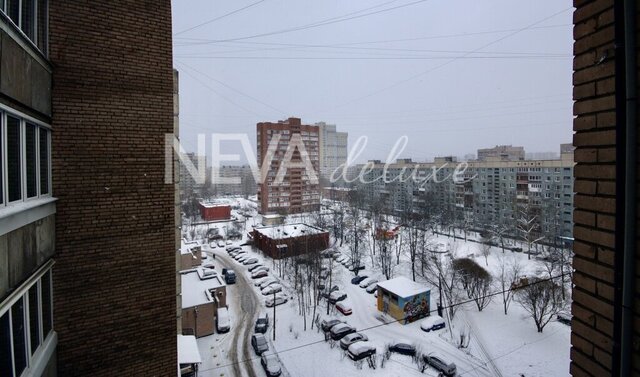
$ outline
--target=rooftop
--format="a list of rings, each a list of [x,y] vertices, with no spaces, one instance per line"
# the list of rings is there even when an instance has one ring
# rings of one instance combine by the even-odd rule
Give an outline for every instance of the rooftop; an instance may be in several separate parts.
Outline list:
[[[298,223],[294,224],[279,225],[255,228],[255,232],[256,231],[263,235],[272,239],[283,239],[303,236],[306,235],[313,235],[327,232],[325,230],[304,224]]]
[[[423,285],[416,283],[409,279],[403,276],[401,276],[385,281],[378,283],[378,286],[400,297],[405,298],[409,297],[425,292],[430,291],[430,289]]]
[[[178,364],[187,364],[200,363],[202,362],[198,347],[195,336],[177,335],[178,355]]]
[[[181,242],[181,246],[180,250],[182,255],[189,254],[193,254],[194,252],[199,252],[200,250],[194,250],[194,248],[201,248],[201,244],[197,241],[188,241],[183,238]]]
[[[214,270],[203,268],[199,268],[190,270],[181,274],[182,300],[182,309],[187,308],[208,303],[214,300],[210,292],[211,289],[222,287],[226,285],[219,275],[212,275],[208,278],[205,274]]]

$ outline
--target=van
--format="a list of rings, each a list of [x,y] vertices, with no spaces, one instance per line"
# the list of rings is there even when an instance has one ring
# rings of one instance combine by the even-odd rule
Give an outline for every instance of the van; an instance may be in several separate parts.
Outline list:
[[[259,314],[255,324],[254,331],[256,333],[266,333],[268,327],[269,321],[269,319],[268,314],[263,312]]]
[[[235,284],[236,280],[236,275],[234,271],[228,269],[226,272],[225,276],[224,274],[226,284]]]
[[[229,331],[230,329],[230,319],[229,312],[227,307],[221,307],[223,308],[218,308],[216,314],[216,323],[217,331],[220,333],[225,333]]]

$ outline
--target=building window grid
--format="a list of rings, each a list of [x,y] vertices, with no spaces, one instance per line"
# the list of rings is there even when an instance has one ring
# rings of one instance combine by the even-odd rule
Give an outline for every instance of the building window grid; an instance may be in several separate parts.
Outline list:
[[[48,0],[0,0],[0,11],[6,15],[7,19],[11,21],[19,32],[25,36],[43,55],[48,56]]]
[[[44,124],[25,119],[18,114],[13,112],[4,111],[0,108],[0,158],[1,162],[0,181],[3,187],[0,190],[0,208],[32,200],[51,196],[51,132],[48,126]],[[9,155],[8,121],[9,117],[19,120],[19,171],[20,181],[19,196],[10,201],[10,196],[11,192],[10,188]],[[35,131],[33,139],[33,169],[35,188],[35,195],[28,196],[27,167],[27,127],[30,125],[35,126]],[[41,140],[46,142],[45,148],[41,148]],[[42,166],[43,162],[46,164],[44,172]],[[42,154],[43,150],[46,154],[44,160]],[[43,173],[47,177],[42,177]]]

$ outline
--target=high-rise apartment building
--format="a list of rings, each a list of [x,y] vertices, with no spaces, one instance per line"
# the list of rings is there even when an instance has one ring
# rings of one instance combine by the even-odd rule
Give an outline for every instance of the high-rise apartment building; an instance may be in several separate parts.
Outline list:
[[[561,158],[552,160],[506,160],[499,156],[478,160],[467,161],[468,166],[456,179],[457,159],[453,157],[440,157],[429,163],[416,163],[407,158],[386,165],[378,161],[365,176],[366,184],[361,184],[358,188],[371,203],[378,203],[382,210],[392,213],[401,213],[408,210],[414,211],[427,210],[441,221],[479,229],[500,225],[506,227],[513,226],[520,216],[531,216],[539,224],[536,233],[566,237],[571,237],[573,224],[573,150],[564,149]],[[517,229],[513,227],[506,232],[517,235]],[[410,176],[415,169],[415,179]]]
[[[165,182],[164,135],[174,132],[171,15],[170,1],[142,3],[26,0],[0,2],[0,211],[0,376],[49,376],[177,375],[176,312],[175,186]]]
[[[346,162],[348,150],[348,132],[337,132],[336,125],[327,124],[324,122],[319,122],[315,124],[319,129],[319,148],[320,170],[320,175],[323,180],[325,185],[330,186],[334,183],[340,182],[330,182],[332,173],[340,166]]]
[[[268,164],[266,175],[259,185],[258,198],[261,214],[284,214],[305,212],[319,210],[320,204],[319,182],[318,177],[320,164],[319,159],[319,127],[312,125],[303,125],[300,118],[289,118],[275,123],[267,122],[257,123],[257,158],[262,170],[263,164]],[[284,175],[281,182],[278,181],[278,173],[282,167]],[[291,163],[297,167],[285,168],[287,163]],[[278,138],[277,144],[274,138]]]

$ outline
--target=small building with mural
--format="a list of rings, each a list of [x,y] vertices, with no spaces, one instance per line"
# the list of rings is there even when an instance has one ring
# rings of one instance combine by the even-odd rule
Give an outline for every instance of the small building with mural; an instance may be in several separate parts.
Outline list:
[[[424,285],[416,283],[406,277],[400,276],[377,284],[378,293],[377,302],[378,310],[387,314],[397,320],[402,324],[406,324],[427,316],[430,314],[430,289]]]

